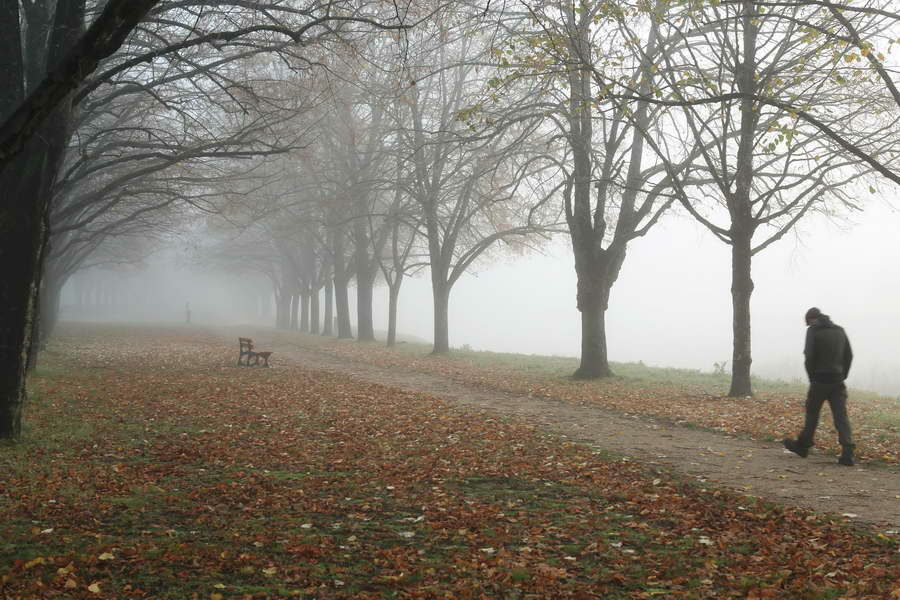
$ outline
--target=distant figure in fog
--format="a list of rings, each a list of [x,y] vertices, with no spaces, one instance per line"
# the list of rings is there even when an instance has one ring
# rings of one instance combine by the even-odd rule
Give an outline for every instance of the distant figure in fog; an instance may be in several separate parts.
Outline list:
[[[841,465],[854,466],[854,447],[847,410],[847,390],[844,382],[848,375],[853,357],[850,343],[844,330],[832,322],[829,316],[824,314],[818,308],[812,307],[805,313],[807,327],[805,350],[805,368],[809,378],[810,384],[805,406],[805,426],[796,439],[783,439],[784,447],[803,458],[807,457],[809,449],[814,445],[814,437],[823,403],[828,400],[842,449],[842,453],[838,461]]]
[[[191,323],[191,311],[189,303],[186,303],[185,314],[185,324],[190,325]]]

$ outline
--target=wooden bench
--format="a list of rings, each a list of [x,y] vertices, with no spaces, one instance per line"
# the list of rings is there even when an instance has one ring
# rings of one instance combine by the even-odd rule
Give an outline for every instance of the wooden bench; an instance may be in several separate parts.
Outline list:
[[[260,366],[269,367],[268,360],[273,351],[264,351],[254,350],[253,340],[250,338],[239,337],[239,351],[238,366]],[[262,359],[262,365],[260,362]]]

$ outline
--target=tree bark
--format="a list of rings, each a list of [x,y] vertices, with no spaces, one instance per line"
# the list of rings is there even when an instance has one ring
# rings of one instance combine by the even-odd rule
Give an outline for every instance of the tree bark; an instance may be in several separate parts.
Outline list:
[[[397,272],[396,277],[393,284],[389,285],[388,329],[386,345],[389,347],[395,346],[396,342],[397,316],[400,289],[403,277],[402,273]]]
[[[353,338],[349,307],[348,290],[349,279],[340,278],[342,279],[335,278],[334,283],[335,301],[335,305],[337,316],[337,333],[339,339],[351,339]]]
[[[47,238],[49,234],[45,230],[44,237],[44,242],[38,256],[37,263],[38,272],[34,275],[36,284],[33,288],[34,296],[32,300],[32,304],[35,308],[35,314],[31,324],[31,330],[29,333],[29,338],[28,349],[26,357],[26,374],[33,373],[37,366],[39,353],[42,348],[41,345],[43,334],[43,301],[44,291],[41,284],[42,278],[42,267]]]
[[[300,299],[300,294],[295,288],[290,295],[290,324],[289,329],[292,331],[298,331],[298,319]]]
[[[310,296],[310,315],[309,332],[314,335],[318,335],[320,330],[320,289],[313,285]]]
[[[442,282],[434,282],[433,287],[434,327],[434,339],[433,354],[444,354],[449,353],[450,349],[449,342],[449,298],[450,286]]]
[[[59,317],[61,298],[61,293],[67,278],[50,272],[52,270],[45,270],[42,285],[38,297],[38,305],[40,310],[34,336],[32,338],[36,347],[42,350],[46,345],[55,330]],[[32,372],[37,365],[37,353],[33,350],[29,356],[28,372]]]
[[[333,322],[334,318],[333,309],[333,299],[334,295],[333,290],[333,281],[329,278],[324,286],[325,302],[322,333],[323,336],[333,336]]]
[[[29,103],[23,101],[29,72],[31,76],[56,66],[78,37],[83,20],[84,2],[73,0],[57,7],[50,36],[46,39],[47,22],[27,24],[30,35],[41,35],[45,41],[41,55],[22,57],[23,41],[18,2],[6,2],[0,5],[0,39],[0,63],[0,120],[3,124],[0,144],[10,150],[0,162],[0,187],[3,191],[3,199],[0,203],[0,366],[0,439],[15,439],[21,435],[23,406],[25,401],[25,375],[29,357],[34,358],[36,327],[39,310],[37,302],[47,237],[46,221],[51,188],[62,157],[71,117],[71,109],[62,93],[50,106],[45,105],[40,119],[18,129],[15,119]],[[44,20],[50,18],[50,11],[39,12]]]
[[[756,140],[759,113],[750,97],[741,100],[740,106],[741,122],[733,193],[727,197],[731,217],[730,240],[732,247],[733,356],[732,361],[732,378],[729,397],[752,396],[752,389],[750,376],[751,362],[750,298],[754,287],[751,277],[752,241],[756,222],[752,213],[751,204],[752,185],[754,174],[753,148]],[[752,95],[756,90],[755,72],[756,68],[757,18],[757,9],[751,1],[745,0],[743,4],[743,36],[744,58],[736,77],[739,90]]]
[[[300,322],[299,330],[304,333],[308,333],[310,329],[309,322],[310,310],[309,306],[310,302],[310,292],[308,282],[301,282],[300,299]]]
[[[370,268],[369,265],[364,265],[362,270],[358,269],[356,281],[357,281],[357,341],[375,341],[373,315],[373,307],[374,269]]]
[[[21,435],[23,406],[25,401],[25,379],[28,357],[32,347],[32,336],[38,315],[37,302],[42,248],[46,238],[45,221],[46,204],[38,197],[32,202],[6,202],[0,215],[0,336],[0,425],[0,439],[15,439]],[[30,149],[17,158],[12,166],[0,175],[0,187],[13,198],[30,198],[39,188],[36,181],[40,174],[40,161],[26,162],[31,153]]]
[[[371,242],[367,229],[367,218],[358,215],[353,224],[354,252],[354,262],[356,275],[357,319],[357,341],[375,341],[372,304],[373,300],[373,292],[375,273],[375,265],[371,264],[368,249]]]
[[[611,286],[611,282],[606,281],[604,277],[598,277],[596,273],[586,274],[578,273],[578,286],[577,305],[581,315],[581,355],[580,364],[573,376],[579,379],[586,379],[608,377],[613,375],[609,365],[607,349],[605,326],[605,314],[608,307],[608,299]]]
[[[333,265],[334,273],[333,279],[335,298],[335,305],[337,316],[338,339],[349,339],[353,337],[350,319],[348,291],[348,286],[351,275],[348,271],[344,253],[344,231],[336,230],[333,235],[333,253],[334,261]]]
[[[732,284],[731,289],[733,309],[733,349],[731,385],[728,396],[733,397],[744,397],[752,395],[751,372],[752,357],[751,350],[751,326],[750,301],[754,286],[751,276],[751,244],[749,235],[732,235]]]

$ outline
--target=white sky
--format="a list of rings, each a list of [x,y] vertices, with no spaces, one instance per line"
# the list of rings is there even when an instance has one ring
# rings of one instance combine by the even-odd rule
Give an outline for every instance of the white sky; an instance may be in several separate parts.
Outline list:
[[[900,212],[873,202],[865,212],[855,216],[856,225],[841,227],[815,216],[802,225],[802,236],[789,236],[755,257],[753,271],[756,288],[752,298],[754,374],[787,379],[802,377],[803,313],[812,305],[818,306],[848,331],[856,356],[850,384],[900,395],[900,225]],[[613,292],[607,317],[609,359],[620,362],[641,360],[650,365],[713,370],[713,363],[731,359],[730,249],[687,217],[671,214],[646,236],[633,243]],[[580,345],[580,317],[575,307],[575,277],[568,239],[561,236],[545,255],[503,256],[457,283],[451,295],[450,342],[455,348],[467,344],[478,350],[578,356]],[[169,264],[133,277],[135,303],[127,317],[180,323],[184,318],[184,302],[190,301],[194,323],[232,324],[254,322],[254,316],[234,301],[234,286],[212,277],[173,268]],[[432,340],[432,305],[427,271],[405,282],[400,301],[399,332]],[[376,290],[375,311],[376,329],[386,330],[387,292],[383,285]],[[71,285],[62,306],[73,304]],[[112,318],[116,313],[104,310],[99,317]]]
[[[847,329],[856,357],[850,384],[873,388],[873,377],[900,393],[900,273],[896,264],[900,253],[900,213],[882,204],[855,216],[855,226],[837,225],[817,216],[803,226],[802,237],[789,236],[755,256],[753,270],[755,289],[752,300],[754,373],[788,379],[801,376],[805,309],[816,305]],[[650,365],[695,368],[710,372],[715,361],[731,360],[730,248],[683,216],[666,218],[657,229],[631,246],[621,274],[614,287],[607,316],[608,349],[612,361],[643,361]],[[575,275],[568,240],[561,239],[544,255],[505,258],[497,265],[460,281],[451,294],[451,346],[469,345],[476,349],[540,354],[579,355],[580,321],[575,305]],[[401,296],[400,330],[431,340],[432,309],[427,277],[407,282]],[[386,312],[386,295],[376,305],[376,320]]]

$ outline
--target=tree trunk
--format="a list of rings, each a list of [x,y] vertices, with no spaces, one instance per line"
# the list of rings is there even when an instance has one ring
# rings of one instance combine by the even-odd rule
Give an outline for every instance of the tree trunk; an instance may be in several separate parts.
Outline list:
[[[352,328],[350,318],[348,292],[348,279],[334,279],[335,305],[337,316],[337,331],[339,339],[353,339]]]
[[[39,351],[44,349],[58,322],[62,289],[66,281],[58,276],[46,271],[36,301],[39,311],[32,335],[32,346],[29,352],[27,370],[30,374],[37,368]]]
[[[751,350],[751,328],[750,301],[754,286],[751,276],[751,236],[732,234],[732,284],[731,288],[733,308],[733,349],[731,386],[729,392],[729,397],[744,397],[752,395],[751,372],[752,355]]]
[[[292,331],[298,331],[298,319],[300,299],[300,294],[295,288],[290,295],[290,324],[289,329]]]
[[[32,341],[38,317],[38,292],[42,270],[42,262],[48,233],[45,226],[51,188],[64,151],[71,115],[69,103],[64,101],[52,111],[52,116],[26,144],[20,155],[0,161],[0,188],[4,191],[0,204],[0,366],[0,439],[13,439],[21,436],[27,361],[34,347]],[[41,56],[28,55],[23,61],[19,2],[7,2],[0,5],[0,56],[0,122],[8,126],[7,118],[23,104],[27,71],[32,74],[46,72],[47,66],[55,67],[77,38],[81,30],[84,2],[74,1],[58,6],[49,38],[42,38],[44,52]],[[29,22],[27,27],[31,36],[46,30],[47,23]],[[4,137],[4,144],[13,139]],[[50,18],[47,11],[42,18]]]
[[[400,289],[403,275],[398,273],[394,282],[389,287],[388,328],[386,345],[389,347],[395,346],[396,342],[397,315]]]
[[[756,68],[755,55],[758,29],[756,23],[758,12],[754,3],[744,0],[743,5],[743,33],[744,59],[737,77],[738,89],[747,95],[740,103],[741,124],[734,182],[734,192],[727,199],[731,216],[730,240],[732,247],[733,353],[731,386],[729,392],[729,397],[743,397],[752,395],[750,372],[752,360],[751,350],[750,305],[753,283],[751,278],[752,240],[755,229],[755,221],[751,207],[752,184],[754,175],[753,149],[756,139],[759,113],[750,95],[755,93],[757,84],[754,75]]]
[[[302,285],[300,295],[300,325],[299,330],[304,333],[308,333],[310,329],[309,324],[310,309],[309,311],[310,298],[309,287],[305,281]]]
[[[9,201],[5,202],[0,210],[0,329],[0,417],[0,439],[15,439],[21,435],[23,406],[25,401],[25,377],[28,357],[32,347],[32,336],[38,314],[36,303],[39,281],[41,250],[44,244],[46,233],[44,223],[46,204],[40,201],[41,195],[34,196],[34,186],[28,184],[33,182],[36,174],[32,172],[40,161],[32,160],[32,165],[24,164],[32,154],[26,150],[0,176],[0,187],[9,193]],[[12,199],[24,199],[16,203]]]
[[[42,306],[41,329],[42,333],[41,340],[42,345],[45,345],[54,332],[59,320],[62,290],[66,282],[55,278],[51,279],[45,278],[45,284],[43,293],[41,297],[42,301]]]
[[[314,335],[318,335],[320,330],[320,289],[313,286],[310,297],[310,321],[309,332]]]
[[[333,299],[334,295],[333,290],[333,282],[330,277],[326,282],[324,289],[325,299],[325,305],[323,322],[322,335],[325,336],[333,336],[333,322],[334,318],[333,309]]]
[[[608,305],[608,299],[611,285],[602,278],[592,273],[578,273],[578,286],[577,305],[581,315],[581,358],[580,365],[573,375],[577,379],[586,379],[608,377],[614,375],[609,366],[605,330],[605,315]]]
[[[433,354],[444,354],[449,353],[450,349],[449,342],[449,300],[450,286],[442,282],[433,282],[434,327],[434,339]]]
[[[357,271],[357,337],[358,341],[375,341],[373,317],[373,305],[374,270],[366,267]]]
[[[333,279],[335,298],[335,306],[337,315],[337,331],[339,339],[349,339],[353,338],[349,310],[348,285],[352,274],[348,272],[348,267],[344,251],[344,232],[340,230],[335,230],[332,239],[333,271],[334,275]]]
[[[32,324],[26,361],[26,374],[32,374],[37,368],[39,354],[42,349],[43,324],[44,314],[43,306],[44,300],[44,291],[39,283],[35,286],[35,297],[32,304],[36,307],[36,312]],[[42,279],[39,276],[35,278],[38,282]]]

